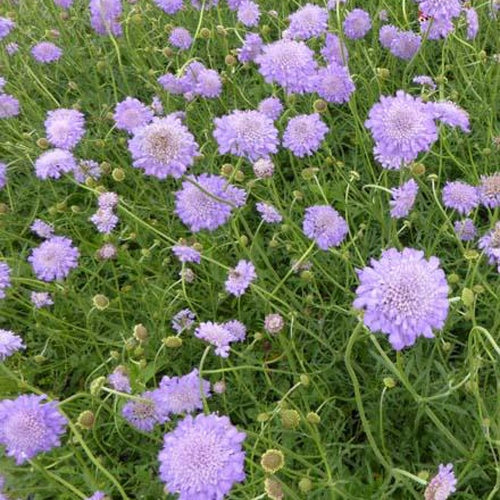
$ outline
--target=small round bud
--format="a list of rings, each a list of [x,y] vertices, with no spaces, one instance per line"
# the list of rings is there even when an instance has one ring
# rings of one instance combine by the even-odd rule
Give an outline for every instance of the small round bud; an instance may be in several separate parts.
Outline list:
[[[172,57],[174,54],[174,53],[173,49],[169,47],[165,47],[162,51],[163,55],[168,58]],[[153,76],[155,75],[150,75]]]
[[[225,56],[225,64],[228,66],[232,66],[236,65],[237,61],[237,60],[233,55],[229,54]]]
[[[91,395],[95,396],[99,393],[106,382],[106,377],[102,376],[93,380],[90,385],[90,391]]]
[[[142,23],[143,18],[141,14],[137,13],[138,14],[135,14],[130,18],[131,22],[135,24],[139,24]]]
[[[438,75],[435,79],[436,83],[439,84],[443,84],[447,83],[448,79],[443,75]]]
[[[87,177],[84,182],[86,186],[91,188],[95,188],[96,186],[97,181],[91,177]]]
[[[319,169],[314,167],[308,167],[310,168],[306,168],[301,171],[301,176],[306,180],[312,180],[314,177],[319,171]]]
[[[111,171],[111,167],[110,163],[104,161],[100,164],[100,168],[102,172],[104,175],[108,175]]]
[[[231,176],[234,170],[234,168],[231,164],[225,163],[227,164],[223,164],[220,170],[222,176],[228,177]]]
[[[68,84],[68,88],[71,90],[76,90],[78,89],[78,85],[77,83],[73,81],[69,81]]]
[[[486,51],[482,50],[478,53],[479,59],[483,62],[485,62],[487,60],[488,56]]]
[[[206,39],[207,39],[211,38],[211,34],[212,36],[210,29],[209,29],[205,27],[200,30],[200,37]]]
[[[99,310],[104,310],[108,307],[110,303],[108,298],[104,295],[100,294],[98,294],[94,296],[92,300],[95,307]]]
[[[246,247],[248,244],[248,237],[245,235],[241,235],[239,238],[239,244],[244,247]]]
[[[312,482],[309,478],[305,477],[300,480],[298,485],[299,489],[302,493],[307,493],[311,490],[313,486]]]
[[[411,172],[415,175],[424,175],[426,171],[426,168],[424,164],[420,163],[413,163],[411,166]]]
[[[147,340],[149,335],[148,332],[147,328],[142,325],[143,324],[138,324],[134,326],[133,334],[136,339],[140,342],[146,341]]]
[[[395,387],[396,385],[396,381],[391,377],[386,377],[384,378],[383,379],[383,383],[386,388],[391,389]]]
[[[44,363],[47,358],[45,356],[41,355],[35,355],[33,358],[34,361],[38,364]]]
[[[314,274],[310,271],[306,270],[301,272],[300,277],[304,280],[308,282],[310,282],[313,280],[314,276]]]
[[[265,491],[269,499],[274,500],[282,500],[284,497],[284,495],[281,483],[277,479],[273,477],[269,477],[265,479],[264,484]]]
[[[301,374],[300,377],[300,383],[301,383],[303,387],[308,387],[310,384],[310,377],[306,374]]]
[[[443,351],[448,352],[453,348],[453,344],[449,342],[444,342],[442,345]]]
[[[183,342],[182,338],[174,336],[170,336],[163,339],[163,341],[164,345],[169,348],[177,348],[181,347]]]
[[[81,413],[80,414],[77,419],[77,424],[81,427],[88,430],[92,428],[94,425],[95,421],[95,417],[93,412],[89,410],[86,410]]]
[[[222,36],[227,36],[227,31],[225,27],[221,25],[217,25],[216,28],[217,35],[218,34]]]
[[[390,78],[390,70],[386,68],[376,68],[376,72],[377,76],[380,80],[386,80]]]
[[[286,429],[294,429],[298,427],[300,423],[300,414],[296,410],[292,409],[285,409],[281,410],[280,414],[282,426]]]
[[[461,299],[465,306],[470,307],[474,306],[475,298],[474,292],[471,289],[467,288],[464,288],[461,293]]]
[[[492,152],[491,148],[484,148],[482,151],[482,153],[484,156],[488,156],[492,154]]]
[[[284,467],[285,459],[284,454],[280,450],[274,449],[268,449],[262,456],[260,462],[261,466],[266,473],[274,474],[275,473]]]
[[[56,204],[56,208],[58,212],[63,213],[66,211],[67,207],[67,206],[66,202],[60,202]]]
[[[479,294],[484,293],[485,289],[482,285],[478,284],[475,284],[472,289],[475,294]]]
[[[140,346],[139,346],[134,349],[134,356],[139,357],[143,355],[144,353],[144,349]]]
[[[41,149],[45,149],[44,150],[48,148],[50,144],[46,138],[39,138],[36,142],[37,146]]]
[[[263,412],[263,413],[258,414],[256,418],[257,422],[262,423],[266,422],[268,421],[270,417],[268,413]]]
[[[434,182],[438,181],[439,177],[435,174],[429,174],[427,178],[429,181]]]
[[[217,394],[223,394],[226,390],[226,384],[224,380],[222,380],[215,382],[213,385],[213,391]]]
[[[125,171],[121,168],[114,168],[112,172],[112,177],[115,181],[120,182],[122,182],[125,178]]]
[[[460,279],[460,276],[457,274],[455,273],[451,273],[453,274],[448,275],[448,281],[450,284],[454,284],[459,283]]]
[[[260,29],[260,31],[263,36],[267,36],[271,31],[271,30],[270,26],[266,25],[263,25]],[[272,12],[271,10],[270,12]]]
[[[302,192],[298,190],[294,190],[292,193],[295,199],[300,201],[301,200],[305,197],[304,196]]]
[[[318,99],[314,101],[313,106],[313,110],[318,113],[322,113],[325,112],[328,108],[328,104],[322,99]]]
[[[321,419],[320,415],[314,412],[310,412],[306,415],[306,419],[310,424],[314,425],[318,425],[321,421]]]
[[[235,173],[234,179],[238,182],[243,182],[245,178],[245,175],[243,171],[239,170]]]
[[[464,252],[464,256],[466,260],[475,260],[479,258],[480,256],[479,252],[476,252],[478,251],[471,249],[469,249]]]
[[[258,178],[268,178],[272,176],[274,172],[274,165],[269,158],[262,158],[258,160],[253,164],[253,169],[254,175]]]
[[[264,322],[264,327],[267,332],[271,334],[277,334],[283,329],[284,325],[284,320],[281,314],[276,313],[266,315]]]
[[[107,62],[103,60],[99,61],[98,61],[96,65],[97,70],[101,72],[105,71],[108,66]]]
[[[430,475],[428,471],[421,471],[416,475],[421,479],[427,481]]]
[[[118,360],[120,357],[120,353],[117,351],[114,350],[110,351],[110,356],[114,359]]]

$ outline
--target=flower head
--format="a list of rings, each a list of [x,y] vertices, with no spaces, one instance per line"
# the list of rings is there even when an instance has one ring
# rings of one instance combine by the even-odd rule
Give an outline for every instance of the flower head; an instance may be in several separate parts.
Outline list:
[[[11,285],[11,280],[10,278],[11,270],[9,266],[6,262],[1,262],[0,260],[0,299],[5,298],[6,294],[5,293],[5,289],[10,287]]]
[[[112,210],[108,208],[99,208],[95,214],[91,218],[90,216],[90,221],[95,225],[98,231],[103,234],[110,234],[115,228],[119,221],[118,216],[114,214]]]
[[[130,394],[132,391],[129,378],[123,366],[117,366],[112,373],[108,375],[107,379],[112,388],[117,391]]]
[[[231,320],[224,323],[223,326],[225,328],[231,333],[234,338],[234,341],[241,342],[245,341],[246,335],[246,326],[241,322],[237,320]]]
[[[332,247],[338,246],[344,239],[348,232],[348,227],[346,222],[335,209],[328,205],[316,205],[306,208],[303,224],[303,231],[306,236],[316,242],[319,248],[325,251]]]
[[[238,59],[243,63],[247,63],[251,62],[255,60],[257,56],[261,54],[263,45],[263,41],[259,34],[253,33],[247,33],[244,39],[243,46],[238,49]]]
[[[272,176],[274,172],[274,165],[270,158],[261,158],[255,162],[254,161],[253,168],[253,172],[257,178],[268,178]]]
[[[307,3],[289,16],[289,26],[286,32],[286,38],[302,40],[307,40],[311,38],[319,36],[327,31],[328,19],[328,12],[325,8],[309,3]]]
[[[113,117],[118,129],[133,133],[136,128],[146,125],[151,122],[153,118],[153,114],[149,107],[148,107],[136,98],[128,97],[116,105]]]
[[[45,122],[45,128],[48,141],[54,146],[66,150],[71,150],[76,146],[85,133],[85,124],[84,115],[79,111],[71,109],[58,109],[48,112]]]
[[[452,182],[447,182],[444,187],[442,193],[443,203],[445,207],[457,210],[459,214],[466,215],[468,214],[479,205],[479,195],[476,187],[470,185],[460,181],[454,181]]]
[[[325,43],[323,47],[320,52],[324,59],[327,64],[335,63],[344,66],[346,65],[349,57],[346,46],[338,36],[332,33],[327,33],[325,39]]]
[[[428,107],[434,118],[452,127],[459,127],[462,131],[466,133],[470,132],[469,121],[469,116],[467,112],[451,101],[442,101],[438,102],[428,103]]]
[[[392,248],[383,252],[380,260],[371,259],[371,264],[358,272],[360,283],[356,291],[356,298],[353,304],[355,308],[364,309],[363,323],[373,332],[380,331],[389,336],[389,340],[394,349],[399,350],[414,344],[418,336],[433,338],[433,329],[441,329],[444,325],[449,310],[448,287],[444,272],[439,268],[440,262],[435,256],[426,261],[423,252],[408,247],[400,251]]]
[[[348,102],[352,93],[354,92],[355,86],[353,81],[346,66],[341,65],[334,62],[325,67],[318,70],[315,82],[315,90],[319,96],[326,100],[327,102],[338,103]]]
[[[269,333],[275,335],[282,331],[284,324],[284,319],[280,314],[276,313],[272,313],[265,316],[264,323],[264,329]]]
[[[122,28],[119,19],[122,13],[122,4],[121,0],[90,0],[89,9],[90,7],[91,21],[92,28],[100,35],[109,35],[120,36],[122,33]]]
[[[19,350],[26,348],[23,342],[21,337],[11,331],[0,329],[0,362],[4,361],[8,357]]]
[[[203,97],[210,98],[215,98],[221,95],[222,87],[222,81],[218,72],[212,69],[203,68],[198,72],[196,79],[196,83],[192,91],[196,94]]]
[[[188,50],[193,42],[192,36],[188,30],[182,27],[177,27],[172,30],[170,34],[169,39],[170,44],[179,49],[184,50]]]
[[[235,268],[230,269],[225,285],[226,291],[236,296],[242,296],[251,283],[257,276],[255,271],[255,267],[250,261],[240,260]]]
[[[175,14],[180,10],[182,9],[183,5],[183,0],[153,0],[155,4],[165,12],[165,13],[170,14]]]
[[[418,191],[418,184],[412,179],[411,179],[399,187],[391,189],[392,200],[390,201],[391,211],[390,213],[392,218],[402,218],[407,216],[413,207]]]
[[[183,245],[179,244],[172,247],[172,251],[179,261],[183,263],[187,262],[200,263],[201,259],[201,255],[199,251],[192,247],[188,245]]]
[[[370,17],[368,13],[362,9],[357,8],[352,10],[346,17],[344,21],[343,26],[344,32],[347,37],[351,39],[359,39],[364,37],[368,32],[371,28],[371,21]]]
[[[412,82],[417,84],[419,85],[426,86],[434,90],[436,89],[436,85],[433,79],[430,77],[426,75],[420,75],[413,78]]]
[[[481,180],[478,189],[481,204],[485,206],[490,208],[494,208],[500,206],[500,172],[496,172],[489,176],[481,176]]]
[[[307,115],[299,115],[289,120],[283,136],[283,145],[288,148],[298,157],[310,156],[318,150],[329,129],[326,124],[322,121],[318,113]]]
[[[215,354],[221,357],[225,358],[229,356],[230,343],[235,342],[236,340],[232,332],[223,325],[212,322],[202,322],[196,329],[194,335],[198,338],[207,342],[215,347]]]
[[[40,63],[50,63],[59,60],[63,53],[61,49],[58,46],[51,42],[41,42],[32,47],[31,53],[35,60]]]
[[[250,0],[242,0],[238,6],[237,15],[238,20],[245,26],[250,27],[257,26],[259,22],[260,14],[259,6],[254,2]]]
[[[488,258],[490,264],[495,264],[498,266],[498,270],[500,273],[500,221],[495,224],[492,230],[479,239],[478,247],[484,251],[484,253]]]
[[[11,95],[7,94],[0,94],[0,119],[9,118],[19,115],[20,109],[20,105],[18,99],[17,99]]]
[[[411,31],[398,31],[395,35],[390,44],[389,49],[392,54],[397,57],[404,60],[410,60],[419,50],[421,43],[421,36]]]
[[[183,309],[173,316],[171,324],[173,329],[178,333],[180,333],[191,328],[195,321],[195,316],[193,312],[189,309]]]
[[[38,178],[44,180],[49,178],[56,179],[60,178],[62,174],[74,171],[77,167],[75,159],[71,152],[59,148],[55,148],[41,154],[35,162],[35,173]]]
[[[5,163],[1,162],[0,163],[0,189],[2,189],[6,186],[7,182],[7,166]]]
[[[9,42],[5,47],[5,49],[8,55],[11,56],[18,52],[19,48],[19,45],[15,42]]]
[[[132,400],[125,404],[122,409],[122,415],[129,423],[139,430],[147,432],[151,432],[156,424],[168,421],[168,412],[165,406],[160,390],[157,389],[152,391],[146,391],[140,395],[141,400]]]
[[[4,38],[13,30],[16,25],[14,21],[9,18],[5,17],[0,17],[0,41]]]
[[[462,9],[460,0],[418,0],[420,10],[425,15],[435,19],[449,19],[459,16]]]
[[[116,247],[112,244],[111,243],[107,243],[98,249],[98,250],[96,254],[99,259],[106,260],[112,259],[116,257],[117,251]]]
[[[278,97],[270,97],[266,98],[260,102],[258,107],[258,111],[269,117],[273,121],[277,120],[283,111],[283,105]]]
[[[451,464],[444,465],[440,463],[439,467],[438,474],[431,479],[424,493],[424,500],[446,500],[456,489],[457,480],[453,471],[453,465]]]
[[[47,307],[54,304],[52,297],[49,292],[35,292],[33,291],[30,296],[30,300],[37,310],[38,309],[45,307]]]
[[[387,49],[391,48],[392,43],[397,36],[400,31],[397,27],[391,24],[384,25],[380,28],[379,35],[379,40],[382,46]]]
[[[102,173],[101,169],[98,163],[92,160],[80,160],[73,170],[73,174],[77,182],[84,183],[87,178],[91,178],[96,180],[101,177]]]
[[[260,214],[263,221],[271,224],[275,223],[279,223],[284,219],[274,206],[267,203],[262,202],[258,202],[256,205],[257,210]]]
[[[472,41],[476,37],[479,30],[479,21],[477,11],[473,7],[464,8],[467,25],[467,39]]]
[[[474,240],[477,234],[477,230],[474,223],[469,217],[461,221],[456,221],[454,224],[454,229],[456,234],[460,240],[465,241],[469,241]]]

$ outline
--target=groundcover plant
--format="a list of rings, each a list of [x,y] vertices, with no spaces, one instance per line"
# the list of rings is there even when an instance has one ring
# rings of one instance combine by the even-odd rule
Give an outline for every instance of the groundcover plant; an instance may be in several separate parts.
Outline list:
[[[493,0],[5,0],[0,2],[0,498],[13,500],[140,499],[216,500],[221,499],[495,499],[500,497],[499,363],[500,359],[500,250],[499,1]]]

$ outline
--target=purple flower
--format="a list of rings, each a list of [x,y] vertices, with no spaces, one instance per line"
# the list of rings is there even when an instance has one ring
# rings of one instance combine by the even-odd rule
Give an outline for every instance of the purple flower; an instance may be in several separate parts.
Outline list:
[[[86,500],[103,500],[107,498],[106,494],[104,492],[100,491],[96,491],[94,494],[89,497],[86,498]]]
[[[106,260],[112,259],[116,257],[117,251],[116,247],[112,244],[110,243],[105,243],[99,250],[98,248],[97,254],[96,254],[99,259]]]
[[[0,189],[2,189],[6,186],[7,180],[7,166],[5,163],[1,162],[0,163]]]
[[[257,178],[268,178],[272,176],[274,172],[274,165],[272,161],[268,158],[262,158],[253,163],[253,172]]]
[[[465,241],[470,241],[476,238],[477,234],[477,230],[474,223],[469,217],[461,221],[456,221],[454,224],[454,229],[457,236],[460,240]]]
[[[348,60],[349,58],[346,46],[337,35],[331,33],[327,33],[325,39],[325,43],[323,47],[320,52],[324,59],[327,64],[335,63],[343,66],[347,65]]]
[[[265,115],[274,121],[279,118],[283,110],[283,105],[278,97],[270,97],[265,99],[260,102],[258,107],[258,111]]]
[[[438,132],[432,114],[428,112],[428,107],[418,98],[413,97],[403,91],[398,91],[395,97],[389,97],[381,96],[380,101],[372,107],[365,125],[371,132],[375,142],[374,154],[377,160],[381,162],[384,168],[393,169],[399,169],[403,165],[415,160],[420,152],[429,150],[433,143],[437,140]]]
[[[280,314],[276,313],[272,313],[265,316],[264,325],[264,329],[269,333],[274,335],[278,333],[283,329],[284,325],[284,319]]]
[[[208,321],[210,322],[202,322],[196,329],[194,333],[195,337],[205,341],[215,347],[215,354],[226,359],[229,355],[230,343],[237,341],[229,329],[223,325]]]
[[[153,112],[158,116],[160,116],[164,114],[164,108],[161,100],[159,96],[155,95],[154,97],[153,95],[152,101],[150,107]]]
[[[164,90],[174,95],[179,95],[184,93],[184,81],[176,76],[170,73],[166,73],[157,79],[158,83],[162,86]]]
[[[0,92],[2,92],[3,91],[5,86],[7,82],[7,80],[3,77],[0,76]]]
[[[118,217],[114,214],[112,210],[108,208],[99,208],[95,214],[91,218],[90,216],[90,221],[94,224],[99,232],[103,234],[110,234],[115,228],[119,221]]]
[[[180,377],[170,377],[164,376],[159,385],[159,390],[160,396],[164,401],[166,411],[170,414],[179,414],[190,413],[203,409],[203,401],[201,395],[202,390],[205,398],[211,397],[210,388],[210,383],[206,380],[200,378],[198,369],[194,369],[189,373]]]
[[[485,255],[489,258],[489,264],[497,264],[499,273],[500,271],[500,222],[496,222],[494,228],[480,239],[478,244],[479,248],[483,250]]]
[[[198,176],[188,176],[187,180],[183,181],[181,189],[175,193],[176,199],[176,205],[175,212],[184,224],[188,226],[193,233],[205,229],[212,231],[227,222],[234,207],[244,206],[246,199],[246,194],[244,190],[235,187],[227,183],[226,179],[220,176],[207,174],[202,174]]]
[[[387,49],[391,48],[392,43],[400,32],[400,31],[396,26],[389,24],[390,25],[385,25],[380,28],[379,35],[379,40],[382,46]]]
[[[58,6],[63,8],[66,9],[70,8],[72,5],[74,0],[54,0],[54,3]]]
[[[260,202],[255,204],[257,209],[260,214],[263,221],[271,224],[274,223],[280,223],[283,219],[281,215],[274,206],[264,202]]]
[[[236,11],[242,2],[244,0],[227,0],[227,3],[230,10],[235,11]],[[197,0],[198,2],[201,0]]]
[[[41,309],[39,308],[47,307],[54,304],[53,300],[49,292],[36,292],[32,291],[31,294],[30,299],[36,309]]]
[[[118,203],[119,199],[118,195],[116,193],[112,192],[103,192],[99,194],[98,199],[98,204],[99,208],[104,209],[111,209],[115,208]]]
[[[10,287],[11,286],[11,282],[10,278],[11,270],[7,263],[5,262],[1,262],[0,260],[0,299],[1,299],[5,298],[6,294],[5,293],[5,289]]]
[[[291,150],[295,156],[300,157],[309,156],[315,153],[320,147],[322,142],[329,130],[327,126],[321,119],[318,113],[307,115],[299,115],[289,120],[283,136],[283,146]]]
[[[146,174],[154,176],[160,179],[164,179],[169,175],[178,178],[184,174],[187,168],[193,164],[194,158],[198,153],[198,146],[193,136],[178,118],[169,115],[163,118],[154,118],[151,124],[134,129],[134,135],[129,141],[129,149],[132,155],[134,167],[143,169]]]
[[[44,180],[50,178],[56,179],[60,178],[63,173],[67,173],[76,169],[77,165],[74,157],[71,152],[56,148],[42,153],[35,162],[35,170],[37,178]]]
[[[59,60],[63,53],[61,49],[56,45],[51,42],[41,42],[32,47],[31,53],[35,60],[40,63],[50,63]]]
[[[335,209],[328,205],[316,205],[306,208],[303,224],[303,232],[309,238],[315,241],[319,248],[325,251],[332,247],[338,246],[344,239],[348,232],[348,227],[346,222]]]
[[[327,9],[308,3],[307,3],[289,16],[289,26],[283,38],[289,38],[303,40],[307,40],[311,38],[320,36],[327,31],[328,21],[328,13]]]
[[[15,42],[9,42],[5,47],[5,49],[8,55],[11,56],[18,52],[19,48],[19,45]]]
[[[448,34],[452,32],[454,28],[451,18],[435,18],[431,20],[425,20],[420,23],[421,31],[424,34],[426,34],[429,40],[437,40],[441,38],[446,38]]]
[[[411,31],[398,31],[395,36],[391,42],[389,49],[391,53],[395,56],[405,60],[409,60],[415,56],[419,49],[421,44],[421,36]]]
[[[22,338],[13,332],[8,330],[0,329],[0,362],[3,361],[14,353],[26,347],[23,343]]]
[[[413,78],[412,82],[423,86],[427,86],[433,90],[437,89],[436,88],[436,85],[431,77],[424,75],[420,75]]]
[[[205,2],[204,9],[207,10],[211,8],[216,7],[218,4],[219,0],[205,0]],[[191,2],[192,6],[198,10],[201,10],[202,5],[202,0],[191,0]]]
[[[399,187],[391,189],[391,194],[392,198],[390,202],[391,209],[390,213],[392,218],[402,218],[407,216],[413,207],[419,189],[417,183],[412,179],[411,179]]]
[[[58,403],[54,401],[43,403],[41,402],[48,397],[44,395],[21,395],[17,399],[0,401],[0,443],[6,447],[6,455],[15,458],[18,465],[22,464],[42,452],[46,452],[60,445],[61,437],[66,430],[67,420],[60,412],[58,408]]]
[[[84,183],[87,178],[91,178],[96,180],[100,178],[102,174],[101,168],[98,163],[92,160],[80,160],[73,170],[73,174],[77,182]]]
[[[247,33],[244,40],[242,47],[238,49],[238,59],[243,63],[248,63],[254,61],[262,52],[263,43],[262,39],[259,34],[253,33]]]
[[[481,204],[486,207],[493,208],[500,206],[500,172],[496,172],[489,176],[481,176],[481,180],[478,189]]]
[[[475,39],[478,33],[479,29],[479,21],[477,12],[473,7],[464,8],[467,25],[467,39],[471,40]]]
[[[371,22],[370,17],[368,13],[362,9],[354,9],[347,15],[344,21],[343,26],[344,32],[347,37],[351,39],[359,39],[364,37],[368,32],[371,28]]]
[[[223,394],[226,390],[226,383],[223,381],[225,380],[220,380],[216,382],[215,382],[212,387],[213,391],[217,394]]]
[[[463,132],[467,133],[470,132],[469,123],[469,117],[468,113],[451,101],[442,101],[440,102],[434,102],[427,105],[435,119],[439,120],[452,127],[457,127],[461,128]]]
[[[222,81],[217,71],[211,69],[203,68],[197,75],[196,81],[196,85],[194,87],[193,92],[198,95],[208,98],[215,98],[220,96],[222,89]]]
[[[231,114],[218,118],[214,119],[215,128],[213,134],[218,144],[220,154],[230,153],[239,156],[245,157],[254,161],[262,157],[266,157],[278,151],[278,132],[273,123],[273,120],[259,111],[246,111],[234,110]]]
[[[11,95],[7,94],[0,94],[0,119],[9,118],[19,115],[20,109],[20,105],[18,99],[17,99]]]
[[[172,319],[171,327],[178,333],[180,333],[191,328],[195,321],[195,316],[193,312],[189,309],[183,309],[177,313]]]
[[[136,98],[128,97],[126,99],[118,103],[115,108],[115,112],[113,116],[117,128],[128,132],[133,133],[136,128],[147,125],[149,123],[153,120],[153,113],[148,107]]]
[[[90,0],[89,9],[90,7],[91,21],[92,28],[100,35],[109,35],[120,36],[122,33],[122,28],[119,19],[122,13],[122,4],[121,0]]]
[[[206,415],[200,414],[193,418],[190,414],[177,424],[176,428],[164,435],[164,445],[158,456],[160,463],[160,478],[166,485],[166,490],[170,493],[179,493],[179,499],[185,500],[206,499],[221,499],[227,495],[235,483],[241,482],[245,479],[244,466],[245,453],[242,449],[242,443],[246,436],[232,425],[228,417],[212,414]]]
[[[153,0],[156,5],[160,8],[166,13],[169,14],[174,14],[181,10],[183,5],[183,0]]]
[[[168,421],[168,412],[161,394],[160,390],[157,389],[153,391],[146,391],[140,395],[141,400],[132,400],[125,404],[122,409],[122,416],[133,426],[140,431],[151,432],[156,424]]]
[[[259,21],[260,13],[259,6],[254,2],[250,0],[243,0],[239,5],[237,13],[237,17],[239,22],[248,27],[257,26]]]
[[[445,465],[441,464],[439,466],[438,474],[432,478],[428,484],[424,493],[424,500],[446,500],[456,489],[457,480],[454,474],[452,464]]]
[[[85,124],[84,115],[79,111],[72,109],[56,109],[58,110],[49,111],[44,124],[48,141],[54,146],[66,150],[71,150],[76,146],[85,133]]]
[[[0,17],[0,40],[1,40],[7,36],[14,28],[16,26],[15,22],[10,19],[6,17]]]
[[[63,279],[68,275],[70,271],[78,266],[79,250],[72,245],[72,241],[68,238],[57,236],[48,239],[32,250],[32,252],[28,259],[37,278],[46,282]]]
[[[347,68],[348,67],[335,63],[330,63],[327,67],[321,68],[317,71],[317,76],[315,80],[315,90],[325,101],[333,103],[341,103],[348,102],[352,93],[354,92],[355,86]]]
[[[246,290],[255,279],[257,277],[253,263],[245,260],[241,260],[237,263],[236,267],[229,270],[227,279],[225,283],[225,288],[227,292],[238,297],[244,294]]]
[[[348,1],[346,0],[328,0],[327,7],[328,9],[333,10],[337,8],[340,4],[344,4]]]
[[[201,259],[201,255],[199,251],[198,251],[192,247],[187,245],[183,245],[179,244],[172,247],[173,252],[180,262],[184,263],[188,262],[193,263],[200,263]]]
[[[358,272],[360,283],[356,291],[356,298],[353,304],[355,308],[364,310],[363,322],[372,331],[386,333],[393,348],[399,350],[414,344],[418,336],[433,338],[433,329],[441,329],[444,325],[449,310],[448,287],[444,273],[439,267],[439,259],[435,257],[425,260],[423,252],[408,247],[401,251],[392,248],[383,252],[380,260],[371,259],[371,264]]]
[[[46,239],[51,237],[54,235],[54,231],[53,226],[45,222],[40,219],[36,219],[30,227],[31,231],[40,237]]]
[[[449,19],[459,16],[462,8],[460,0],[419,0],[419,8],[423,14],[432,18],[437,19]]]
[[[117,391],[125,393],[130,394],[132,391],[129,378],[124,367],[122,366],[117,366],[112,373],[108,375],[107,379],[112,388]]]
[[[464,215],[468,214],[479,205],[479,198],[476,186],[475,187],[460,181],[456,181],[452,182],[447,182],[444,187],[442,193],[443,205],[448,208],[456,209],[460,214]]]
[[[171,45],[182,50],[188,50],[191,45],[193,40],[189,31],[182,27],[175,27],[172,31],[169,37],[169,41]]]
[[[259,66],[259,71],[262,75],[267,83],[276,83],[284,87],[287,93],[301,93],[312,91],[312,77],[315,75],[317,64],[314,58],[314,53],[303,41],[283,40],[279,40],[263,47],[263,53],[254,60]]]
[[[234,342],[243,342],[246,337],[246,329],[245,325],[241,322],[237,320],[232,320],[225,322],[222,326],[228,330],[234,338]]]

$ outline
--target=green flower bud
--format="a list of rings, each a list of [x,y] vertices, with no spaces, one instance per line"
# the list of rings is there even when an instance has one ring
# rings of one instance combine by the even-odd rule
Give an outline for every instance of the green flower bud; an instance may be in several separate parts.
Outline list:
[[[274,449],[269,449],[263,454],[261,458],[260,463],[265,472],[273,474],[283,468],[285,462],[285,458],[283,454],[280,450]]]

